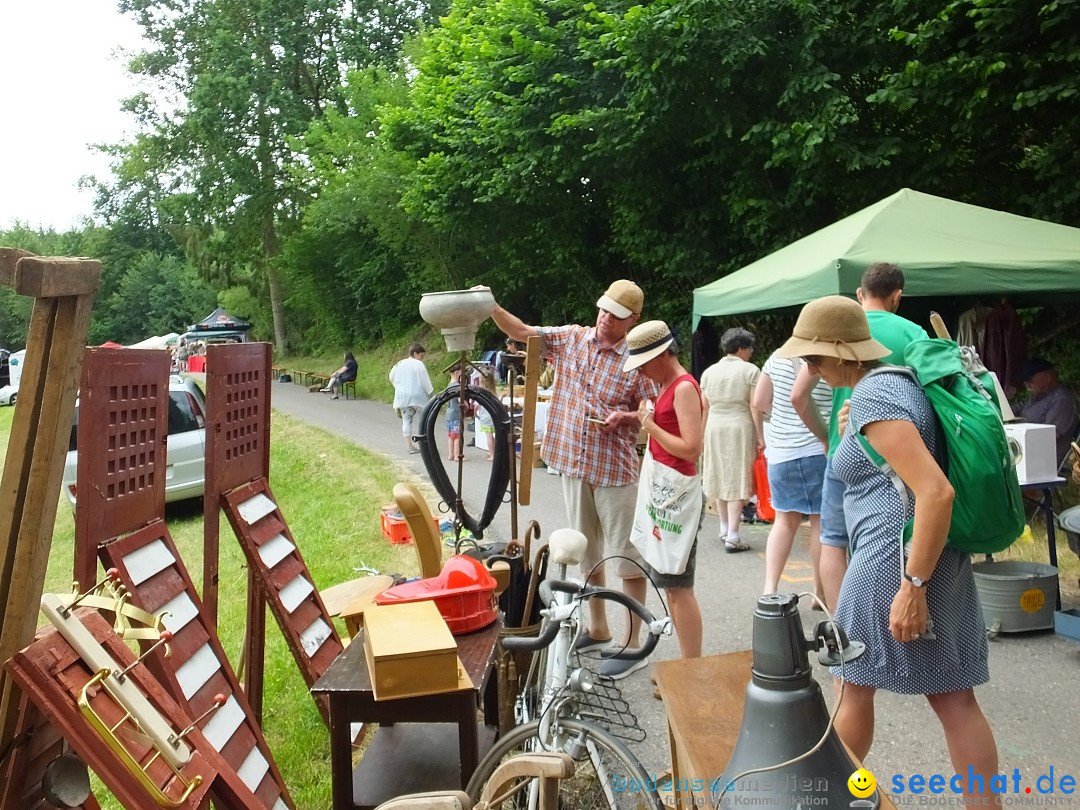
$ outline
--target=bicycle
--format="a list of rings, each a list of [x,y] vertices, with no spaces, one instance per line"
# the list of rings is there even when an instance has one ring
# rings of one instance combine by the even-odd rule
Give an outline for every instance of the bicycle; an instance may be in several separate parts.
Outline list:
[[[575,760],[575,774],[559,783],[559,806],[568,810],[604,810],[662,808],[654,783],[636,757],[612,731],[616,728],[632,739],[642,740],[645,735],[613,681],[571,663],[574,642],[581,632],[580,607],[587,599],[598,598],[621,604],[641,619],[649,634],[640,649],[624,649],[608,657],[633,660],[649,657],[662,633],[671,633],[670,617],[655,619],[646,607],[622,593],[565,579],[568,565],[577,564],[584,549],[584,536],[563,528],[550,535],[550,562],[558,579],[544,581],[539,591],[546,606],[539,634],[534,637],[508,637],[501,640],[505,649],[535,652],[515,707],[516,726],[504,735],[478,765],[466,790],[475,801],[498,766],[516,754],[549,751],[567,753]],[[524,777],[501,806],[518,810],[535,810],[539,795],[536,782]]]

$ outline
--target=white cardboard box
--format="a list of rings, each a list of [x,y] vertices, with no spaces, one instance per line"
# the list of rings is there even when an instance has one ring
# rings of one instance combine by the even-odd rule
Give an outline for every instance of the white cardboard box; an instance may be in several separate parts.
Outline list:
[[[1004,426],[1015,458],[1019,456],[1016,466],[1017,473],[1020,484],[1046,481],[1057,477],[1056,428],[1052,425],[1029,423],[1009,423]]]

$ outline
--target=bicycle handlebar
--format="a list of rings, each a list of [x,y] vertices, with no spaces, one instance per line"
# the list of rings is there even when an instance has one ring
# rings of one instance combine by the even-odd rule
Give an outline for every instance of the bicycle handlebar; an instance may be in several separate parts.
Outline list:
[[[660,634],[651,628],[656,618],[645,606],[623,593],[607,589],[581,585],[575,582],[559,580],[546,580],[540,584],[539,595],[545,604],[550,605],[554,600],[555,591],[581,596],[582,599],[597,598],[620,604],[638,616],[648,630],[648,634],[644,642],[639,648],[622,650],[613,654],[600,654],[603,659],[638,660],[649,657],[658,642]],[[556,638],[561,623],[546,620],[539,634],[534,637],[521,636],[504,638],[501,642],[505,650],[537,651],[546,647]]]
[[[560,623],[545,621],[538,636],[509,636],[501,639],[500,643],[504,649],[512,651],[536,651],[547,647],[553,642],[560,628]]]

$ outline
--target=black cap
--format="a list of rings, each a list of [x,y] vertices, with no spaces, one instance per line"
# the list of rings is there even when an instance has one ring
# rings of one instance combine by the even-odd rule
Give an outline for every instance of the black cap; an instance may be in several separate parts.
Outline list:
[[[1043,372],[1052,370],[1055,366],[1043,357],[1032,357],[1024,367],[1022,380],[1026,382],[1036,375]]]

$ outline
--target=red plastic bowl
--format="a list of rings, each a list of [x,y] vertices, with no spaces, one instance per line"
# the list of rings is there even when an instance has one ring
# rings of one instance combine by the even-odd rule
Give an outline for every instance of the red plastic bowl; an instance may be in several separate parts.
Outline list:
[[[497,604],[495,596],[496,581],[480,561],[464,555],[455,555],[448,559],[439,575],[431,578],[414,580],[391,588],[377,595],[374,601],[381,605],[407,603],[429,600],[434,601],[453,635],[460,635],[488,626],[497,619]]]

